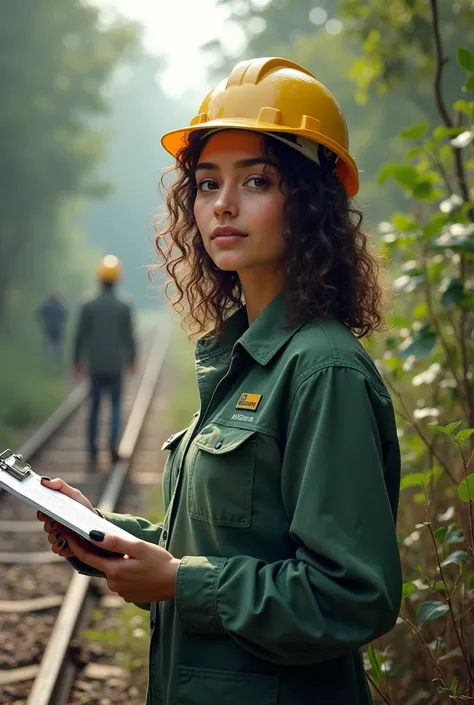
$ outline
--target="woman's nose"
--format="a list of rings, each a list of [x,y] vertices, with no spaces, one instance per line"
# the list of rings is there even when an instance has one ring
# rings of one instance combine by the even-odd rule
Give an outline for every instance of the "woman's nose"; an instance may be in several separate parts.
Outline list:
[[[237,215],[238,209],[237,199],[233,189],[229,188],[222,188],[219,193],[214,203],[214,211],[216,216],[228,215],[234,217]]]

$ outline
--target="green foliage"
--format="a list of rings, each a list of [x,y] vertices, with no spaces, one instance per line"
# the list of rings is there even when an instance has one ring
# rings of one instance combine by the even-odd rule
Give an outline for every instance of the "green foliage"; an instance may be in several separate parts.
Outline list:
[[[376,646],[390,650],[393,665],[391,677],[378,679],[378,671],[370,659],[369,677],[387,702],[397,705],[428,702],[441,705],[445,698],[470,700],[474,690],[472,667],[474,634],[471,615],[474,603],[474,473],[469,471],[473,459],[474,393],[472,374],[474,367],[474,212],[472,200],[472,120],[474,100],[455,96],[447,103],[441,80],[432,96],[442,120],[441,125],[426,120],[402,131],[400,135],[408,147],[404,161],[386,163],[379,172],[380,184],[392,180],[403,190],[407,212],[398,212],[378,227],[393,276],[394,310],[390,319],[391,333],[379,348],[379,364],[395,400],[398,414],[403,465],[402,490],[398,529],[404,573],[403,603],[398,626]],[[474,67],[474,54],[465,48],[456,52],[459,64],[458,90],[466,92]],[[381,37],[398,36],[401,63],[408,58],[402,50],[405,41],[396,28],[387,28],[381,18],[390,8],[371,1],[369,15],[377,5]],[[397,7],[409,7],[429,19],[428,3],[408,3],[402,0]],[[424,67],[436,73],[442,69],[443,44],[439,35],[441,50],[436,64],[428,58]],[[378,47],[384,61],[390,48]],[[460,35],[472,25],[470,15]],[[446,3],[440,11],[448,12]]]
[[[91,128],[91,117],[102,115],[108,106],[102,90],[118,60],[135,40],[135,28],[125,24],[106,28],[99,24],[99,10],[78,0],[39,0],[32,4],[26,0],[19,0],[3,11],[0,32],[1,93],[9,99],[3,103],[0,124],[0,159],[4,175],[0,197],[0,261],[4,264],[0,286],[0,317],[4,312],[7,296],[21,279],[24,262],[35,252],[35,266],[40,273],[47,265],[59,233],[58,222],[65,201],[76,199],[81,194],[103,196],[103,186],[90,179],[91,170],[103,154],[104,142],[102,132]]]
[[[194,367],[194,347],[188,340],[183,330],[176,325],[172,330],[170,345],[170,357],[173,367],[172,378],[179,380],[179,387],[173,395],[170,403],[168,420],[170,428],[179,429],[188,426],[193,415],[199,408],[199,396]]]
[[[0,409],[0,448],[11,447],[17,445],[19,429],[36,425],[45,419],[62,401],[68,390],[68,385],[64,376],[58,376],[58,364],[42,358],[39,331],[34,322],[23,313],[23,323],[30,322],[20,330],[11,331],[10,335],[3,337],[0,342],[0,397],[2,401]]]

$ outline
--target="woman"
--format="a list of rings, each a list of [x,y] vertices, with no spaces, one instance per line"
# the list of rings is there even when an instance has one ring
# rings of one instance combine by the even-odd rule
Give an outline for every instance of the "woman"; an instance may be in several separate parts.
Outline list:
[[[125,559],[97,556],[92,547],[41,515],[54,552],[70,559],[80,572],[105,574],[110,588],[130,602],[149,603],[151,618],[149,703],[296,705],[366,705],[372,702],[359,648],[394,626],[401,598],[401,574],[395,529],[400,469],[399,449],[391,400],[375,367],[357,338],[373,332],[381,323],[376,263],[368,251],[359,213],[350,203],[358,188],[357,168],[349,154],[345,119],[333,96],[306,69],[280,58],[244,61],[205,100],[190,127],[164,135],[163,146],[177,157],[178,176],[167,197],[169,224],[156,240],[177,291],[176,306],[186,305],[186,321],[200,333],[214,327],[196,343],[196,369],[202,406],[188,428],[172,436],[163,446],[170,451],[163,483],[166,514],[159,527],[139,518],[109,514],[105,516],[138,537],[128,542],[96,534],[97,545],[126,555]],[[46,483],[94,509],[87,499],[58,479]]]

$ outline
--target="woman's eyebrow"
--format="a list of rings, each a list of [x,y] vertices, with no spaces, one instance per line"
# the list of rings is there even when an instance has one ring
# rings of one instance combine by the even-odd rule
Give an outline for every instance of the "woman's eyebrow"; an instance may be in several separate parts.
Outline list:
[[[259,165],[274,166],[273,162],[266,158],[261,156],[251,158],[239,160],[235,161],[233,166],[236,168],[247,168]],[[196,167],[196,171],[201,170],[217,170],[220,168],[217,164],[210,162],[199,162]]]

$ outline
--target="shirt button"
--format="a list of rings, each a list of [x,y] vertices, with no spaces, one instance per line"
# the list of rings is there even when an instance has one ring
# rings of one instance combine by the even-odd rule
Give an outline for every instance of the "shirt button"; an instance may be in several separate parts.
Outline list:
[[[166,540],[168,536],[168,534],[166,530],[164,530],[162,536],[163,536],[163,540],[167,541]]]
[[[222,442],[220,441],[216,443],[214,447],[217,450],[221,448],[222,446]]]

